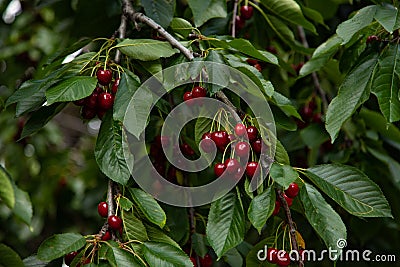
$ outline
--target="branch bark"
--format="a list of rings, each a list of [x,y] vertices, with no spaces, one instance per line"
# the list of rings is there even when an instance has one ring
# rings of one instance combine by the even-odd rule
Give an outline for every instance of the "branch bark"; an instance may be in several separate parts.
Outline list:
[[[232,18],[232,27],[231,32],[232,30],[231,34],[234,39],[236,35],[236,20],[238,5],[238,0],[235,0],[234,3],[233,13]]]
[[[327,97],[320,84],[318,76],[316,72],[314,72],[311,74],[314,85],[315,88],[319,95],[320,95],[323,105],[324,112],[326,113],[328,106],[328,102]],[[301,26],[296,27],[298,28],[299,37],[304,47],[309,48],[309,46],[305,33],[304,28]],[[307,60],[310,60],[310,56],[306,55]]]

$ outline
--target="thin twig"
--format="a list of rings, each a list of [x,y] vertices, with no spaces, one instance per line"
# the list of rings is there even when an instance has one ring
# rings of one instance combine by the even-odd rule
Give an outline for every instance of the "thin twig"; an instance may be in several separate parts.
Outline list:
[[[127,25],[127,19],[125,15],[123,13],[121,16],[121,20],[120,25],[118,29],[118,38],[122,39],[125,38],[126,31]],[[119,64],[121,56],[121,54],[120,50],[117,50],[116,54],[114,59],[115,63]]]
[[[280,189],[276,189],[277,196],[279,197],[279,200],[285,212],[286,219],[289,226],[289,232],[291,240],[292,248],[294,250],[299,251],[299,248],[296,236],[296,231],[293,220],[291,214],[289,206],[285,198],[284,199],[284,194]],[[302,257],[299,257],[298,267],[303,267],[304,263]]]
[[[238,5],[238,0],[235,0],[234,3],[232,19],[232,27],[231,32],[232,30],[231,34],[234,39],[236,36],[236,20]]]
[[[327,97],[320,84],[318,76],[316,72],[313,72],[311,75],[313,80],[314,86],[321,98],[323,106],[324,112],[326,112],[328,107],[328,102]],[[299,37],[304,47],[309,48],[309,46],[304,29],[302,26],[298,26],[297,29],[298,29]],[[308,55],[306,56],[307,60],[310,60],[310,56]]]

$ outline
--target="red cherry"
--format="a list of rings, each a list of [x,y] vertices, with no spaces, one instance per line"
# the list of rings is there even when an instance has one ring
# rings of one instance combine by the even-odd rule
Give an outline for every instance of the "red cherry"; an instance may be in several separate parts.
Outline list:
[[[250,142],[254,141],[257,137],[258,136],[258,132],[257,128],[253,126],[249,126],[249,128],[248,126],[246,130],[247,132],[248,138],[250,141]]]
[[[69,252],[71,253],[66,254],[64,258],[65,264],[69,266],[77,255],[78,255],[78,252],[76,251],[72,251],[74,252]]]
[[[253,177],[257,170],[258,164],[257,162],[248,162],[246,166],[246,175],[251,178]]]
[[[278,250],[275,248],[268,248],[267,251],[267,261],[271,263],[277,263],[277,256]]]
[[[220,177],[225,171],[226,169],[226,165],[223,163],[217,163],[214,167],[214,172],[216,176],[216,177]]]
[[[232,175],[236,174],[238,172],[238,168],[241,167],[240,164],[237,159],[231,158],[230,158],[225,161],[225,163],[227,172]]]
[[[191,93],[192,91],[192,98],[205,97],[206,97],[207,92],[205,88],[200,86],[196,86],[192,89]]]
[[[204,257],[204,258],[199,257],[200,265],[202,267],[211,267],[213,262],[213,261],[212,257],[208,254],[207,253]]]
[[[241,123],[238,123],[235,127],[235,129],[234,130],[236,135],[240,137],[244,136],[245,135],[247,131],[245,125]]]
[[[192,262],[194,267],[197,267],[197,263],[195,258],[194,257],[190,257],[191,262]]]
[[[235,151],[236,155],[242,158],[247,157],[249,156],[250,148],[250,147],[249,143],[242,141],[240,142],[238,142],[235,147]]]
[[[245,61],[248,63],[248,64],[254,66],[256,64],[258,64],[258,60],[249,58]]]
[[[99,68],[96,74],[98,81],[101,85],[107,85],[111,82],[112,78],[112,71],[110,69],[104,70],[103,68]]]
[[[282,250],[277,252],[277,265],[280,266],[289,266],[290,264],[290,259],[289,254],[285,251]]]
[[[276,48],[273,46],[271,45],[267,47],[266,50],[271,53],[274,54],[278,54],[278,52]]]
[[[98,109],[96,112],[96,113],[98,117],[98,118],[102,120],[107,111],[108,110]]]
[[[83,106],[84,105],[86,101],[85,102],[85,98],[79,100],[77,100],[73,102],[75,105],[79,106]]]
[[[292,206],[293,202],[293,198],[288,197],[285,193],[284,195],[283,195],[289,207]]]
[[[120,230],[118,229],[122,228],[122,219],[119,217],[115,215],[113,215],[108,217],[108,221],[109,227],[110,227],[114,230]]]
[[[111,239],[111,235],[109,231],[106,231],[105,233],[101,238],[102,241],[107,241]]]
[[[167,147],[168,147],[170,143],[170,139],[169,136],[161,136],[159,135],[155,137],[155,144],[159,147],[161,148],[162,146]]]
[[[91,108],[95,108],[97,107],[98,99],[98,95],[99,95],[96,90],[96,88],[93,93],[87,97],[85,99],[85,105]]]
[[[251,18],[253,15],[253,7],[251,6],[242,6],[240,9],[240,15],[243,19],[247,20]]]
[[[98,95],[98,104],[99,108],[104,109],[102,110],[107,110],[111,108],[112,108],[114,101],[114,97],[111,93],[105,92],[103,92]]]
[[[189,106],[192,106],[195,102],[193,101],[192,92],[190,91],[188,91],[184,93],[183,98],[184,102]]]
[[[190,145],[186,144],[188,143],[184,143],[180,146],[182,151],[182,152],[184,155],[190,157],[188,156],[192,156],[196,153],[195,152]]]
[[[87,119],[88,120],[93,119],[96,115],[96,110],[87,106],[83,106],[81,110],[81,115],[83,119]]]
[[[211,138],[215,143],[219,150],[223,152],[228,144],[229,144],[230,140],[229,139],[228,133],[225,131],[218,131],[211,133]]]
[[[240,30],[244,28],[245,24],[245,20],[239,16],[236,16],[235,21],[235,25],[237,30]]]
[[[273,210],[272,216],[275,216],[279,213],[281,205],[279,201],[275,201],[275,205],[274,212]]]
[[[288,188],[288,189],[285,190],[285,192],[286,196],[292,199],[296,197],[298,195],[299,191],[299,186],[295,183],[291,183]]]
[[[261,65],[257,63],[257,64],[254,65],[254,66],[260,73],[262,70],[262,66]]]
[[[319,124],[323,123],[322,122],[322,117],[321,113],[315,113],[312,118],[312,122]]]
[[[203,151],[207,153],[209,153],[213,151],[214,147],[214,143],[212,139],[211,138],[211,133],[207,133],[209,132],[203,134],[202,139],[200,143],[200,146]]]
[[[244,168],[241,166],[240,165],[237,169],[235,174],[234,175],[234,179],[236,180],[240,180],[243,176],[244,172]]]
[[[258,156],[261,152],[262,148],[262,140],[259,138],[255,140],[251,143],[254,153],[256,153]]]
[[[100,202],[98,205],[98,211],[99,215],[103,217],[107,217],[108,215],[108,204],[105,202]]]
[[[379,37],[375,35],[370,35],[372,36],[368,36],[366,40],[366,44],[368,44],[374,42],[379,41]]]
[[[310,119],[313,117],[313,113],[314,111],[309,105],[305,105],[301,111],[302,112],[300,112],[302,116],[303,116],[305,120],[309,120]]]
[[[120,78],[119,78],[115,79],[115,80],[112,86],[111,91],[114,95],[117,93],[120,81]]]

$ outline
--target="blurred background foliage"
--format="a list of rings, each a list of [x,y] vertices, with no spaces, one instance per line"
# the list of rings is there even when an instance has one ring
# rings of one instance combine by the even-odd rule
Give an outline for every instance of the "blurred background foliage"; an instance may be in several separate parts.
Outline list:
[[[86,234],[97,232],[102,223],[95,208],[100,200],[105,199],[106,179],[99,170],[95,162],[93,152],[95,138],[100,124],[97,119],[85,124],[79,117],[79,109],[71,104],[42,130],[33,136],[18,140],[27,117],[15,118],[13,106],[0,113],[0,164],[7,169],[19,187],[29,193],[33,204],[33,216],[31,229],[15,217],[7,207],[0,205],[0,243],[4,243],[16,250],[23,258],[31,255],[45,238],[55,233],[74,231]],[[110,37],[118,27],[120,18],[120,3],[116,0],[44,0],[18,1],[0,0],[0,13],[2,17],[0,24],[0,108],[3,109],[5,100],[22,82],[32,78],[49,56],[82,38]],[[351,164],[365,171],[382,189],[392,207],[394,219],[359,219],[348,214],[330,202],[338,210],[348,229],[348,247],[370,249],[377,253],[396,254],[400,259],[400,217],[399,186],[392,186],[400,181],[399,173],[391,172],[384,156],[379,160],[363,149],[364,142],[377,143],[395,160],[400,160],[400,144],[390,139],[382,140],[377,129],[368,129],[362,119],[346,124],[346,135],[341,135],[333,145],[328,145],[328,136],[322,126],[314,125],[321,134],[323,145],[311,148],[303,140],[313,140],[312,131],[300,133],[279,129],[279,137],[289,152],[293,166],[304,166],[333,161]],[[324,0],[305,0],[299,2],[320,12],[326,24],[317,26],[318,35],[307,35],[311,47],[316,47],[333,34],[338,24],[347,19],[350,13],[376,1]],[[280,58],[289,64],[298,64],[305,61],[305,55],[290,50],[273,35],[260,15],[255,14],[254,22],[240,31],[239,37],[247,38],[257,47],[275,47]],[[294,100],[300,109],[310,98],[314,89],[310,76],[300,79],[296,79],[283,70],[273,67],[265,71],[277,90]],[[330,97],[334,96],[343,76],[339,69],[339,62],[333,60],[320,72],[321,84]],[[294,213],[294,219],[301,230],[308,248],[324,249],[324,246],[299,213]],[[231,13],[228,18],[212,19],[201,27],[200,31],[205,35],[227,34]],[[185,0],[177,1],[176,15],[190,20],[192,16]],[[375,98],[365,105],[372,110],[378,110]],[[378,121],[383,118],[366,115],[368,119]],[[255,241],[256,235],[249,234],[248,241]],[[150,34],[144,29],[139,33],[134,36]],[[232,10],[233,1],[228,1],[228,11]],[[364,264],[351,263],[351,266],[367,266]],[[350,263],[340,263],[340,267]]]

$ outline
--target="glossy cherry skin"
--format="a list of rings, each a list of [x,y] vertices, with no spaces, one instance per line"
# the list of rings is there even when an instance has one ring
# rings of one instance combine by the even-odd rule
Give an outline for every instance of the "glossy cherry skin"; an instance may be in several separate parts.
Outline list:
[[[277,256],[278,250],[275,248],[268,248],[267,251],[267,260],[268,262],[276,264],[277,262]]]
[[[112,71],[110,69],[104,70],[103,68],[99,68],[96,74],[99,84],[104,85],[104,86],[109,84],[111,82],[112,78]]]
[[[248,128],[246,129],[249,141],[251,142],[257,139],[258,133],[258,132],[257,128],[253,126],[248,126],[250,127],[246,127]]]
[[[87,119],[88,120],[93,119],[96,115],[96,110],[87,106],[83,106],[81,110],[81,115],[83,119]]]
[[[235,25],[237,30],[240,30],[244,28],[245,24],[245,20],[239,16],[236,16],[235,19]]]
[[[254,66],[256,64],[258,64],[258,60],[249,58],[245,61],[248,63],[248,64]]]
[[[276,262],[278,266],[289,266],[290,264],[290,259],[289,254],[285,251],[278,251],[277,256],[277,262]]]
[[[245,135],[247,131],[246,130],[246,126],[244,124],[240,123],[238,123],[235,127],[235,129],[234,130],[236,135],[240,137],[244,136]]]
[[[241,158],[248,157],[250,151],[250,147],[249,143],[242,141],[240,142],[238,142],[235,147],[235,151],[236,155],[240,157]]]
[[[111,233],[108,231],[105,232],[105,233],[101,238],[102,241],[107,241],[111,239]]]
[[[262,140],[259,138],[255,140],[251,143],[254,153],[256,153],[258,156],[261,153],[262,149]]]
[[[226,169],[226,165],[223,163],[217,163],[214,167],[214,172],[216,176],[216,177],[220,177],[225,171]]]
[[[108,215],[108,205],[107,203],[103,201],[98,204],[98,211],[99,215],[106,218]]]
[[[214,147],[214,142],[211,138],[211,133],[207,133],[209,132],[202,134],[202,141],[200,142],[200,146],[203,151],[207,153],[209,153],[213,151]]]
[[[194,267],[197,267],[197,263],[195,258],[194,257],[190,257],[190,259]]]
[[[188,91],[184,93],[183,98],[184,102],[189,106],[192,106],[196,103],[193,101],[192,92],[190,91]]]
[[[107,110],[111,108],[112,108],[114,101],[114,97],[111,93],[105,92],[103,92],[98,95],[98,106],[100,109]]]
[[[120,78],[116,78],[114,82],[111,89],[112,94],[116,95],[115,94],[117,93],[120,81]]]
[[[115,215],[113,215],[108,217],[108,221],[109,227],[113,229],[114,230],[118,230],[122,228],[122,219],[119,217]]]
[[[366,40],[366,44],[368,44],[374,42],[379,41],[379,37],[375,35],[370,35],[372,36],[368,36]]]
[[[228,133],[225,131],[218,131],[211,133],[211,138],[215,143],[219,150],[223,152],[224,151],[226,147],[229,143],[230,142]]]
[[[226,169],[227,173],[233,175],[237,174],[239,166],[240,167],[241,167],[240,164],[237,159],[232,158],[225,160]]]
[[[184,143],[179,147],[181,147],[182,153],[186,156],[192,156],[196,153],[195,152],[189,144],[185,143]]]
[[[213,263],[213,261],[212,257],[208,254],[206,254],[203,258],[199,257],[200,265],[202,267],[211,267]]]
[[[279,213],[281,205],[279,201],[275,201],[275,205],[274,212],[273,210],[272,216],[275,216]]]
[[[293,198],[288,197],[285,193],[284,196],[284,197],[289,207],[292,206],[293,202]]]
[[[288,197],[293,199],[294,198],[298,195],[299,191],[299,186],[295,183],[291,183],[287,189],[286,188],[285,193]]]
[[[242,6],[240,9],[240,15],[243,19],[247,20],[251,18],[253,15],[253,7],[251,6]]]
[[[251,178],[253,177],[257,170],[258,164],[257,162],[248,162],[246,166],[246,175]]]
[[[206,97],[207,92],[205,88],[200,86],[196,86],[192,89],[191,93],[192,91],[192,98],[205,97]]]
[[[84,105],[89,107],[92,108],[96,108],[97,106],[98,101],[98,97],[99,93],[95,90],[92,94],[85,98],[85,103]]]
[[[72,251],[74,252],[69,252],[71,253],[66,254],[64,258],[65,264],[69,266],[77,255],[78,255],[78,252],[76,251]]]

